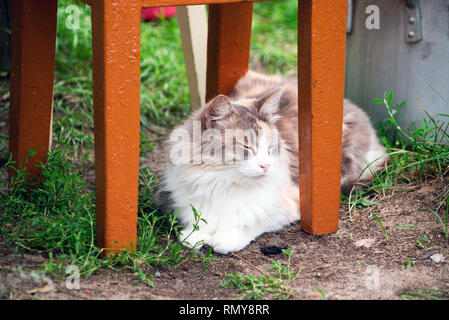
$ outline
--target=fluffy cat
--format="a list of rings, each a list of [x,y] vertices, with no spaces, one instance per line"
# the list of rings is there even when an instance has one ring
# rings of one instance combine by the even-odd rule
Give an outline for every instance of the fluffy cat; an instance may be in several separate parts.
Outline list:
[[[172,132],[168,146],[170,160],[165,170],[158,196],[158,202],[162,212],[177,212],[181,223],[185,228],[181,233],[181,241],[190,246],[199,248],[204,244],[211,246],[215,252],[225,254],[242,249],[261,234],[281,229],[290,223],[300,219],[298,179],[298,101],[297,82],[284,80],[276,76],[267,76],[250,71],[238,83],[229,97],[218,95]],[[385,154],[385,150],[379,143],[365,113],[346,99],[344,103],[342,174],[342,187],[355,184],[366,165]],[[372,172],[377,171],[385,162],[381,159],[364,172],[360,179],[369,179]],[[197,210],[202,220],[197,222],[191,206]],[[194,227],[195,221],[200,229]]]

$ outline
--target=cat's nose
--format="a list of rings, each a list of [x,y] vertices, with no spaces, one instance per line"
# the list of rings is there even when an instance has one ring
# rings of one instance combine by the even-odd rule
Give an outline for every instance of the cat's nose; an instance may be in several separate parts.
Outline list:
[[[263,169],[264,173],[266,173],[270,167],[270,164],[265,164],[261,165],[258,165]]]

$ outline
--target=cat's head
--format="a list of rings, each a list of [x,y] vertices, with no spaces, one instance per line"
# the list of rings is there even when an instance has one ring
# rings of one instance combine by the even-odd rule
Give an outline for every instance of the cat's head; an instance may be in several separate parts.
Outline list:
[[[278,112],[281,93],[280,89],[258,98],[232,101],[223,95],[217,96],[206,105],[201,115],[202,139],[201,143],[202,157],[202,165],[212,165],[216,168],[230,170],[239,175],[251,178],[260,178],[274,174],[279,163],[279,159],[282,143],[275,123],[279,117]]]

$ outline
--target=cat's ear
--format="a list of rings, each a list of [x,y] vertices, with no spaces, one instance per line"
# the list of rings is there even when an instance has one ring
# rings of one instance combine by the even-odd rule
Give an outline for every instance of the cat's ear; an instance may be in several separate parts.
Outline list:
[[[282,88],[279,88],[272,91],[256,101],[256,107],[259,113],[267,116],[270,121],[274,122],[277,120],[279,116],[277,114],[279,110],[280,101],[282,96]]]
[[[207,128],[212,128],[216,127],[217,123],[218,123],[227,119],[231,116],[233,109],[230,100],[226,96],[222,95],[218,95],[206,105],[203,115],[202,119],[203,125]]]

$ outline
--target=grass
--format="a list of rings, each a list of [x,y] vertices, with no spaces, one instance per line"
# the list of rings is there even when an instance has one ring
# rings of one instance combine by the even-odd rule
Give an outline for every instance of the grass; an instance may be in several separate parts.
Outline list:
[[[83,162],[76,164],[68,160],[75,153],[70,145],[61,141],[49,154],[47,163],[42,166],[42,185],[37,185],[26,176],[25,167],[14,169],[13,162],[9,160],[1,170],[9,168],[16,170],[16,177],[10,182],[5,179],[1,179],[1,189],[9,191],[0,193],[0,201],[3,213],[0,217],[0,235],[5,245],[12,245],[17,253],[29,252],[40,254],[45,258],[44,271],[58,277],[64,277],[65,266],[72,264],[78,266],[80,273],[87,278],[95,271],[114,268],[120,266],[133,270],[142,280],[152,285],[151,278],[157,268],[174,268],[186,259],[197,258],[196,254],[179,243],[177,238],[179,225],[177,225],[176,216],[160,216],[154,208],[155,178],[146,166],[141,168],[139,187],[139,195],[138,240],[135,252],[125,251],[121,254],[100,259],[103,250],[95,245],[95,196],[93,188],[85,179],[82,172]]]
[[[254,11],[252,35],[251,46],[251,68],[261,68],[266,72],[271,74],[280,73],[286,76],[295,76],[297,73],[297,28],[298,10],[297,1],[292,0],[254,3]]]
[[[436,289],[428,288],[418,288],[417,291],[402,291],[399,295],[403,296],[405,300],[413,299],[440,300],[448,300],[449,298],[449,291],[447,290]]]
[[[341,194],[341,201],[349,206],[348,207],[349,216],[348,220],[352,221],[354,216],[357,214],[357,209],[372,206],[376,204],[376,201],[369,199],[366,197],[364,197],[365,193],[354,192],[354,187],[349,194],[348,196]]]
[[[298,277],[300,271],[294,272],[291,269],[291,259],[293,251],[291,247],[289,250],[282,250],[285,255],[287,255],[287,263],[285,264],[276,259],[272,261],[271,270],[271,274],[260,270],[258,267],[257,270],[263,274],[260,276],[254,276],[251,272],[247,275],[239,274],[235,272],[231,274],[224,275],[225,281],[220,285],[224,288],[234,288],[242,295],[237,299],[252,299],[256,300],[267,299],[287,299],[295,296],[295,292],[289,285],[289,283]]]
[[[418,238],[416,243],[418,248],[420,249],[424,249],[426,248],[431,247],[434,245],[431,241],[428,234],[427,235],[426,230],[423,230],[420,234]]]
[[[413,258],[406,257],[405,262],[406,260],[406,269],[408,270],[412,268],[415,263],[417,263],[417,261],[412,259]]]
[[[326,295],[324,291],[318,287],[316,287],[317,292],[320,294],[322,300],[327,300]]]
[[[55,71],[53,132],[55,136],[61,135],[64,140],[77,147],[89,149],[93,148],[92,64],[90,7],[79,0],[60,0],[58,6],[58,18],[56,48],[56,66]],[[172,126],[189,115],[190,109],[188,86],[177,19],[141,22],[141,134],[157,131],[155,125]],[[251,66],[257,68],[286,75],[295,75],[297,68],[297,0],[279,0],[275,2],[255,3],[251,49]],[[66,23],[72,13],[65,10],[71,5],[76,5],[79,9],[80,24],[78,29],[67,28]],[[7,135],[1,128],[8,124],[0,122],[0,156],[7,158]],[[0,104],[0,115],[8,117],[9,100]],[[4,79],[0,79],[0,97],[8,92],[8,84]]]
[[[136,251],[99,259],[103,249],[95,246],[95,195],[93,183],[86,180],[85,172],[93,168],[91,153],[93,149],[92,65],[90,7],[78,0],[59,0],[54,97],[53,147],[48,156],[48,163],[42,166],[43,184],[31,186],[23,168],[16,172],[17,178],[11,181],[6,180],[6,170],[13,165],[11,159],[0,167],[0,236],[4,244],[12,247],[17,254],[29,252],[41,255],[44,261],[40,273],[64,278],[66,265],[79,266],[81,275],[87,278],[94,272],[107,269],[119,270],[128,269],[136,275],[136,283],[144,283],[151,286],[159,268],[171,269],[190,259],[197,259],[206,274],[208,264],[215,259],[210,252],[198,255],[182,246],[177,240],[178,228],[176,217],[162,216],[154,209],[154,194],[158,179],[147,167],[141,166],[139,181],[139,196],[138,239]],[[342,202],[348,204],[350,221],[358,214],[357,209],[376,205],[376,197],[407,191],[410,184],[432,179],[446,180],[449,166],[449,146],[443,142],[449,137],[448,123],[438,122],[426,111],[427,118],[414,124],[409,131],[400,127],[398,121],[405,103],[395,104],[393,92],[386,92],[383,98],[374,101],[384,107],[389,117],[380,125],[379,134],[390,155],[391,159],[382,172],[376,174],[372,182],[361,190],[355,189],[347,196],[342,196]],[[147,136],[148,132],[158,132],[157,126],[172,126],[190,113],[188,88],[182,53],[177,20],[171,19],[142,23],[141,29],[141,158],[149,153],[154,143]],[[279,73],[289,77],[297,74],[297,0],[279,0],[275,2],[255,2],[251,51],[251,67],[270,73]],[[285,299],[295,295],[289,284],[297,275],[290,268],[291,250],[285,252],[289,262],[273,261],[271,272],[261,276],[232,274],[226,276],[222,286],[235,289],[248,299],[279,298]],[[438,207],[429,210],[441,227],[448,242],[449,192],[449,188],[442,193]],[[67,29],[65,23],[69,13],[64,10],[73,3],[80,8],[80,29]],[[0,117],[6,119],[9,107],[8,98],[3,98],[9,91],[5,79],[0,79]],[[7,152],[8,136],[6,128],[7,121],[0,123],[0,158],[8,159]],[[426,248],[434,245],[424,230],[416,241],[419,248]],[[379,215],[373,213],[386,239],[393,229],[410,228],[414,226],[385,228]],[[410,297],[419,294],[432,296],[432,292],[411,293],[402,294]],[[326,298],[324,291],[316,287],[322,298]]]
[[[392,159],[391,164],[383,174],[390,177],[382,180],[390,182],[393,186],[400,178],[407,181],[416,180],[422,183],[422,180],[430,175],[437,177],[442,181],[447,172],[447,168],[449,165],[449,146],[445,140],[449,137],[448,122],[438,122],[426,111],[427,118],[419,122],[415,122],[407,131],[400,127],[396,118],[405,103],[393,104],[394,95],[392,91],[384,94],[384,99],[377,99],[373,102],[380,104],[384,104],[389,116],[381,127],[382,139],[386,146]],[[392,129],[395,134],[393,139],[389,139],[385,134]]]
[[[441,226],[442,227],[444,236],[446,241],[448,241],[448,232],[449,212],[449,196],[446,200],[446,209],[444,217],[444,221],[443,219],[440,215],[440,214],[435,211],[431,209],[424,209],[420,211],[423,211],[429,212],[431,213],[436,217]]]
[[[78,0],[60,0],[58,4],[54,97],[53,141],[47,164],[42,165],[42,185],[35,185],[27,179],[24,167],[16,171],[16,178],[10,182],[6,178],[8,169],[14,170],[12,158],[8,160],[7,147],[8,143],[7,122],[0,122],[0,157],[7,162],[0,165],[0,236],[3,244],[12,247],[17,254],[32,253],[41,255],[44,261],[40,272],[59,278],[65,278],[65,266],[78,265],[81,276],[88,278],[92,273],[107,269],[120,270],[129,269],[136,275],[137,281],[153,286],[152,279],[159,268],[174,269],[185,260],[194,259],[200,261],[205,273],[209,263],[216,259],[209,253],[199,255],[181,245],[177,239],[179,226],[176,217],[162,216],[155,210],[154,195],[157,179],[147,167],[141,165],[139,179],[138,240],[135,252],[126,251],[118,255],[99,259],[103,250],[95,245],[95,194],[93,182],[86,180],[85,172],[93,170],[92,155],[94,142],[93,131],[91,26],[90,7]],[[150,152],[154,142],[148,139],[147,132],[158,132],[157,126],[171,126],[188,116],[190,111],[188,88],[177,19],[141,23],[141,158]],[[287,75],[296,75],[297,2],[293,0],[282,0],[275,3],[255,3],[254,8],[253,38],[251,45],[251,63],[253,67]],[[72,12],[67,12],[66,7],[76,5],[80,11],[79,29],[66,28],[66,22]],[[7,97],[0,105],[0,116],[7,118],[9,103]],[[3,77],[0,81],[0,99],[9,92],[8,84]]]
[[[351,221],[357,212],[357,208],[374,206],[376,195],[384,197],[388,194],[393,195],[398,192],[406,192],[412,190],[409,186],[413,183],[421,183],[427,179],[437,179],[443,182],[449,171],[449,145],[445,141],[449,136],[448,122],[438,122],[426,111],[427,118],[412,124],[408,130],[403,129],[398,123],[397,118],[406,103],[394,104],[394,95],[391,91],[385,93],[383,98],[374,100],[375,104],[384,104],[388,117],[380,124],[379,135],[387,149],[390,159],[383,170],[375,174],[371,182],[362,189],[353,188],[349,195],[341,195],[342,202],[348,205],[349,215]],[[440,196],[438,210],[429,210],[439,221],[445,234],[447,233],[449,202],[449,188]],[[379,216],[372,214],[379,223],[386,238],[388,235]],[[370,170],[368,162],[365,170]],[[445,211],[440,215],[437,211]],[[425,110],[423,105],[419,106]]]
[[[377,215],[373,212],[372,214],[379,224],[381,228],[385,238],[387,241],[389,238],[389,237],[388,233],[381,220],[378,216],[379,215]]]
[[[449,171],[449,147],[444,139],[449,137],[448,122],[439,123],[426,111],[427,118],[417,123],[413,123],[410,129],[406,130],[400,127],[397,120],[401,110],[406,103],[394,104],[394,95],[391,91],[385,93],[383,98],[374,100],[375,103],[384,105],[388,116],[380,125],[379,134],[387,149],[390,159],[383,170],[375,174],[373,180],[362,189],[354,187],[348,195],[341,195],[341,201],[348,206],[348,220],[352,222],[357,213],[357,209],[375,205],[377,196],[384,197],[388,194],[393,195],[398,192],[406,192],[412,190],[409,186],[414,183],[421,183],[427,179],[437,179],[443,182]],[[449,188],[440,195],[440,204],[436,210],[428,209],[422,210],[433,214],[441,226],[446,241],[448,241],[449,203]],[[414,228],[414,226],[401,226],[386,228],[378,214],[371,212],[371,216],[377,221],[386,240],[390,238],[390,231],[397,229]],[[429,245],[422,238],[427,235],[421,234],[418,241],[418,247],[425,247]],[[368,162],[365,170],[370,170]]]
[[[63,133],[66,141],[70,141],[74,144],[79,143],[88,148],[93,147],[92,89],[91,66],[92,57],[91,50],[91,32],[90,7],[78,0],[64,0],[59,2],[56,51],[55,114],[54,130],[56,134]],[[141,24],[141,121],[142,131],[151,131],[155,124],[159,125],[170,126],[187,116],[190,111],[188,87],[184,64],[178,24],[176,19],[168,19]],[[282,0],[275,3],[258,3],[254,4],[254,18],[251,47],[251,66],[291,76],[296,74],[297,54],[297,2],[293,0]],[[70,15],[64,10],[73,3],[80,8],[80,28],[76,30],[66,28],[66,20]]]

